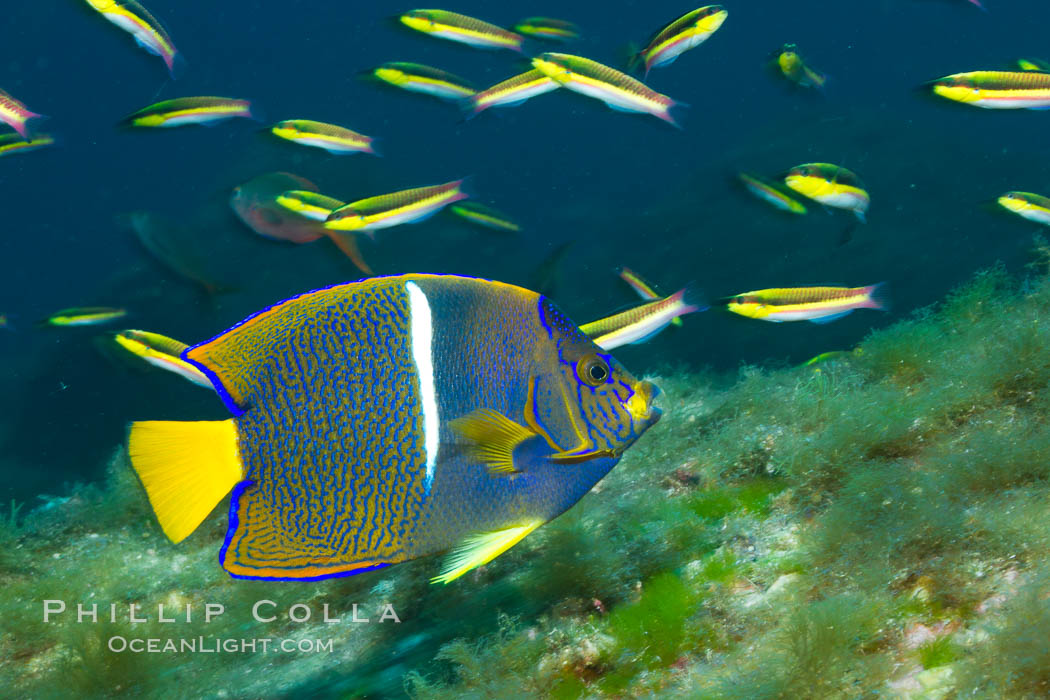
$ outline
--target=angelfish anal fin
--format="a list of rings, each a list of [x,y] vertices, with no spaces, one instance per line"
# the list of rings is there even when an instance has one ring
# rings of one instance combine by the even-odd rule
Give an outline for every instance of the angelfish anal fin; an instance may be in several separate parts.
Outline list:
[[[450,427],[460,438],[470,456],[481,462],[494,474],[513,474],[521,471],[515,466],[513,456],[515,450],[520,444],[537,435],[533,431],[517,423],[498,412],[490,409],[478,409],[467,415],[451,421]]]
[[[538,527],[543,524],[543,520],[535,520],[524,524],[492,532],[478,534],[467,538],[450,552],[443,565],[440,574],[431,579],[431,583],[448,583],[475,568],[489,562],[516,544]]]

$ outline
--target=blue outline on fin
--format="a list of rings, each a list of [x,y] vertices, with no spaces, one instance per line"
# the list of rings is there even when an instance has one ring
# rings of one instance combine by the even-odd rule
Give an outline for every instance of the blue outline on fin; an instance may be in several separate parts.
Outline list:
[[[217,375],[210,369],[188,357],[188,353],[200,347],[211,344],[257,317],[279,306],[311,294],[366,281],[421,276],[419,277],[453,278],[512,285],[494,280],[463,275],[426,273],[401,273],[403,274],[363,277],[345,282],[336,283],[304,292],[274,303],[252,314],[210,338],[186,348],[179,357],[202,371],[210,380],[223,403],[234,417],[242,416],[247,409],[238,405],[232,398]],[[526,291],[532,291],[522,287],[518,287]]]
[[[226,569],[223,565],[232,538],[232,534],[239,525],[237,515],[240,498],[247,489],[256,483],[251,480],[245,480],[235,485],[232,493],[228,518],[228,529],[218,556],[220,567],[232,578],[238,580],[285,581],[306,582],[351,576],[390,566],[389,562],[370,567],[343,572],[338,572],[311,577],[288,577],[248,576],[235,574]]]
[[[180,354],[180,358],[200,370],[211,382],[216,392],[225,406],[235,418],[243,415],[247,410],[237,404],[227,390],[220,379],[211,369],[200,363],[187,357],[187,353],[198,346],[193,346],[183,350]],[[207,344],[202,342],[200,345]]]

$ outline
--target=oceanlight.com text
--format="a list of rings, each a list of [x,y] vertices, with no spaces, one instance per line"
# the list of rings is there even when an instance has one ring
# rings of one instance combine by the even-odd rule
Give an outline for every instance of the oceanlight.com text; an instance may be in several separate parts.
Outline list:
[[[203,636],[182,638],[152,638],[126,637],[117,635],[109,638],[107,645],[109,651],[116,653],[215,653],[238,654],[267,653],[331,653],[334,649],[333,639],[289,638],[220,638]]]

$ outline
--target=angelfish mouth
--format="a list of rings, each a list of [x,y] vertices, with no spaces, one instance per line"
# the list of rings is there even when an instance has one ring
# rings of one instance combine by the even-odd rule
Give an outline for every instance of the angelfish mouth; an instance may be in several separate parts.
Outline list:
[[[663,412],[652,404],[660,393],[660,389],[652,383],[647,381],[639,381],[634,388],[634,393],[624,405],[627,410],[636,421],[647,421],[651,424],[657,423]]]

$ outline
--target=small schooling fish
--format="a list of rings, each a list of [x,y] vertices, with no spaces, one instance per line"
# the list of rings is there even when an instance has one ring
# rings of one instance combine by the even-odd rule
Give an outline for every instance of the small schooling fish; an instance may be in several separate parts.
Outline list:
[[[696,293],[683,289],[670,296],[646,303],[602,319],[581,325],[580,330],[602,349],[608,351],[623,345],[641,343],[652,338],[680,316],[705,310],[707,306],[698,298]]]
[[[340,231],[371,231],[425,220],[446,206],[470,196],[462,190],[463,180],[457,180],[445,184],[405,190],[355,201],[333,211],[324,223],[325,228]]]
[[[799,53],[796,45],[791,43],[785,45],[775,54],[774,62],[781,75],[790,82],[804,88],[823,88],[827,80],[826,76],[814,70],[804,61]]]
[[[669,65],[685,52],[702,44],[720,28],[728,16],[726,9],[720,5],[709,5],[694,10],[677,19],[655,34],[643,49],[636,54],[634,60],[643,63],[646,76],[653,67]]]
[[[275,200],[276,204],[290,211],[318,222],[324,222],[334,210],[345,206],[345,202],[313,191],[305,190],[289,190],[278,195]]]
[[[630,268],[623,267],[618,270],[618,276],[640,296],[644,301],[651,301],[659,299],[663,296],[650,284],[644,280]],[[671,320],[670,325],[681,326],[682,322],[680,317],[676,317]]]
[[[737,174],[740,181],[749,192],[759,199],[768,203],[779,210],[798,215],[805,215],[808,211],[806,206],[773,184],[755,175],[743,172]]]
[[[934,94],[959,103],[986,109],[1026,109],[1041,110],[1050,109],[1050,73],[1037,70],[1020,70],[1016,71],[976,71],[953,74],[933,81],[929,84]]]
[[[997,198],[997,203],[1003,208],[1028,220],[1044,225],[1050,226],[1050,198],[1029,192],[1012,191],[1004,194]]]
[[[508,107],[521,105],[527,100],[535,96],[558,89],[561,85],[537,69],[533,69],[524,73],[512,77],[484,90],[478,92],[468,98],[464,101],[467,119],[489,108],[503,106]]]
[[[670,111],[681,103],[653,90],[641,82],[617,70],[583,57],[557,53],[544,53],[532,60],[532,65],[550,78],[569,90],[601,100],[614,110],[650,114],[675,126],[680,127]]]
[[[30,111],[23,103],[0,88],[0,119],[12,128],[25,140],[30,140],[30,136],[27,126],[28,121],[35,118],[44,118],[43,115]]]
[[[126,309],[110,307],[74,307],[55,312],[40,322],[40,326],[63,327],[73,327],[102,325],[125,317],[127,313]]]
[[[219,552],[220,565],[234,578],[309,581],[353,575],[447,551],[449,555],[433,582],[447,583],[488,562],[577,503],[660,417],[654,384],[636,379],[593,343],[544,296],[509,284],[455,276],[415,274],[362,280],[308,292],[266,308],[212,339],[183,351],[180,358],[206,375],[234,417],[217,421],[142,421],[131,424],[128,453],[163,531],[176,544],[191,534],[228,493],[230,498],[228,530]]]
[[[258,176],[234,188],[229,202],[237,217],[260,236],[301,244],[310,243],[326,235],[363,273],[371,274],[372,270],[362,256],[355,236],[338,232],[325,227],[323,218],[331,215],[332,209],[325,209],[326,204],[342,206],[342,202],[316,193],[317,187],[305,178],[285,172],[275,172]]]
[[[239,117],[253,119],[250,102],[246,100],[211,96],[177,98],[158,102],[143,108],[126,117],[121,123],[125,126],[138,127],[168,128],[196,124],[208,126],[224,120]]]
[[[272,127],[271,131],[275,136],[297,144],[319,148],[336,155],[361,152],[378,155],[373,146],[373,138],[340,126],[311,120],[293,119],[279,122]]]
[[[408,91],[425,94],[447,100],[460,100],[473,96],[476,91],[468,81],[445,71],[419,64],[404,62],[388,62],[373,70],[373,75],[381,81]]]
[[[521,227],[508,216],[492,208],[473,201],[461,201],[450,205],[449,210],[457,216],[481,227],[504,231],[517,232]]]
[[[566,42],[579,39],[580,34],[576,25],[568,21],[546,17],[529,17],[517,23],[513,28],[518,32],[535,38],[559,42]]]
[[[114,342],[133,356],[152,366],[174,373],[203,388],[214,389],[210,379],[195,366],[180,358],[181,353],[190,346],[162,335],[145,331],[129,329],[116,333],[113,337]]]
[[[55,144],[55,140],[52,136],[45,134],[36,134],[25,141],[20,135],[13,133],[4,133],[0,135],[0,157],[18,153],[28,152]]]
[[[494,49],[507,49],[518,52],[522,51],[523,37],[519,34],[501,28],[497,26],[462,14],[436,9],[420,9],[409,11],[400,17],[400,21],[406,26],[434,37],[445,39],[469,45],[477,48]]]
[[[852,211],[861,222],[866,221],[866,213],[870,205],[870,196],[857,175],[848,169],[829,163],[807,163],[792,168],[784,178],[785,184],[793,191],[828,207]]]
[[[1021,58],[1016,61],[1017,68],[1027,71],[1037,71],[1050,72],[1050,63],[1042,59],[1032,58]]]
[[[172,78],[176,77],[181,57],[166,30],[143,6],[134,0],[87,0],[87,3],[107,20],[130,34],[138,45],[150,53],[162,58]]]
[[[855,288],[825,287],[774,288],[741,293],[723,300],[727,311],[749,318],[774,322],[797,321],[803,320],[818,323],[828,323],[844,316],[856,309],[866,308],[884,310],[889,307],[883,283]]]

